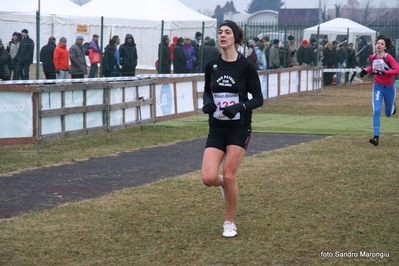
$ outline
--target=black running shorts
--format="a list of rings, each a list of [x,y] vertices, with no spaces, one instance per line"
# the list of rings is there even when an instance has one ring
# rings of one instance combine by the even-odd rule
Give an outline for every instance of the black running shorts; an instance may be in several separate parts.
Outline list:
[[[205,148],[211,147],[216,148],[225,152],[226,152],[226,147],[230,145],[234,145],[242,147],[246,150],[250,141],[252,130],[251,124],[247,126],[237,128],[211,127],[208,136]]]

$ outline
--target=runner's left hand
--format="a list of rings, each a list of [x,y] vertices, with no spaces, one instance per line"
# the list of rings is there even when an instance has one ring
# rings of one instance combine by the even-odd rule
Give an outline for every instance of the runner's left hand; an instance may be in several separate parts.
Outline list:
[[[224,115],[231,119],[233,119],[236,115],[237,113],[246,109],[244,104],[240,103],[223,108],[220,108],[223,112]]]

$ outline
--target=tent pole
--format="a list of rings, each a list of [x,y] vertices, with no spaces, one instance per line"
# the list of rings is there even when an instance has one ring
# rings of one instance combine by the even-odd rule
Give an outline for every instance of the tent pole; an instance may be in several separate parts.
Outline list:
[[[40,0],[38,0],[38,10],[36,13],[36,79],[40,79]]]
[[[159,55],[158,68],[158,74],[160,74],[162,70],[162,65],[163,51],[164,37],[163,39],[164,31],[164,20],[162,20],[161,31],[161,41],[159,47],[159,52],[158,50]]]
[[[104,18],[105,17],[101,16],[101,29],[100,34],[101,38],[100,39],[100,66],[99,77],[102,77],[103,76],[102,71],[103,73],[102,69],[103,59],[103,45],[104,23]]]

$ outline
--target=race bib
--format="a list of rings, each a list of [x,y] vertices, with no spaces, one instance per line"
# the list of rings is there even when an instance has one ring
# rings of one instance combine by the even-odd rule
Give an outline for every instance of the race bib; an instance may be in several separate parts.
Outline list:
[[[383,59],[377,59],[373,60],[373,62],[372,69],[375,70],[382,70],[382,71],[386,69],[390,69],[388,65],[387,65]]]
[[[222,114],[222,110],[219,108],[223,108],[239,103],[239,94],[237,93],[232,93],[223,92],[219,93],[213,93],[214,102],[218,109],[214,112],[213,117],[220,120],[239,120],[240,118],[240,112],[238,112],[234,118],[230,119]]]

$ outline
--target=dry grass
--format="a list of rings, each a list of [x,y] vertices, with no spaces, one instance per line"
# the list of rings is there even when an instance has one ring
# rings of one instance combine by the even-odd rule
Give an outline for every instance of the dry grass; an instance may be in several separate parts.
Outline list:
[[[239,173],[240,196],[236,219],[240,235],[232,240],[222,238],[223,205],[219,189],[206,187],[201,184],[199,171],[145,186],[129,189],[84,202],[64,205],[58,208],[30,214],[0,222],[0,265],[399,265],[399,254],[397,247],[399,243],[399,202],[397,177],[399,156],[399,137],[395,134],[384,134],[379,148],[371,146],[364,135],[337,135],[309,143],[245,158]],[[342,89],[342,94],[333,96],[338,90],[330,89],[311,95],[300,96],[303,100],[299,101],[293,97],[270,101],[263,107],[284,114],[290,113],[280,105],[301,114],[314,115],[310,110],[327,118],[332,112],[324,112],[326,105],[336,106],[338,116],[352,115],[360,118],[369,115],[370,101],[359,103],[363,108],[353,108],[346,96],[347,92],[353,96],[367,94],[359,88]],[[390,257],[380,258],[360,257],[363,252],[375,252]],[[338,258],[343,252],[357,254],[359,258]],[[199,133],[188,133],[199,129],[188,127],[183,134],[193,136]],[[323,258],[320,252],[332,252],[333,258]],[[94,140],[83,149],[94,149]],[[334,104],[330,100],[344,98]],[[321,104],[315,102],[330,98]]]

